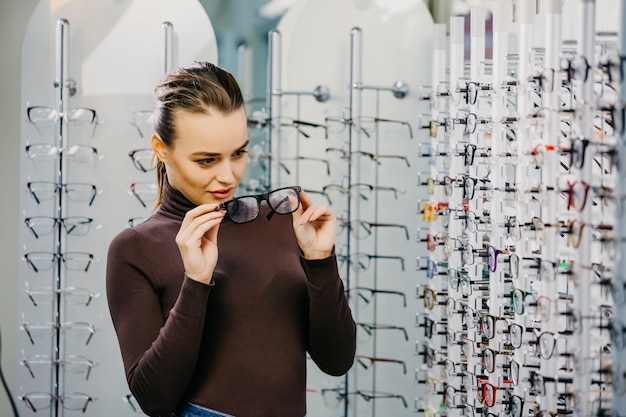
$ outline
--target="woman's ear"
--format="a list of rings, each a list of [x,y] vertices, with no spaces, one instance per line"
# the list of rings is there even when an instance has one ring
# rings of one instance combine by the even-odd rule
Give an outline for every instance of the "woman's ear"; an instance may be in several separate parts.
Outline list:
[[[165,162],[167,152],[165,143],[158,136],[153,134],[151,138],[151,146],[157,159],[162,162]]]

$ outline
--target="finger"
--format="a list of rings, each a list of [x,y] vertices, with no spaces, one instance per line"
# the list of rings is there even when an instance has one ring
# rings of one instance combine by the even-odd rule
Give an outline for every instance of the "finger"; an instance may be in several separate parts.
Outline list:
[[[221,219],[219,219],[219,221],[213,226],[208,229],[203,236],[205,236],[209,241],[213,242],[217,242],[217,238],[219,230],[219,226],[221,223]],[[223,215],[222,218],[223,220]]]
[[[303,190],[301,190],[299,195],[300,203],[300,204],[296,211],[292,212],[292,216],[294,224],[300,224],[300,220],[303,213],[306,207],[310,206],[310,200]]]
[[[301,190],[300,195],[301,207],[305,210],[312,205],[312,202],[308,195],[306,194],[304,190]]]
[[[180,231],[183,235],[187,235],[191,236],[196,235],[202,235],[211,227],[216,223],[220,223],[225,216],[225,212],[208,212],[210,213],[205,213],[192,219],[188,223],[185,227],[181,227]]]
[[[323,206],[317,206],[311,213],[310,218],[309,216],[310,221],[331,219],[335,217],[334,214],[331,209],[327,206],[325,205],[321,205]]]
[[[218,212],[210,211],[210,212],[191,218],[184,228],[182,225],[176,240],[180,242],[185,241],[193,241],[198,242],[209,231],[219,225],[225,216],[225,213],[220,211]]]
[[[208,213],[217,212],[219,213],[219,204],[203,204],[192,209],[187,212],[184,217],[180,228],[188,226],[194,219],[200,216]]]
[[[307,222],[312,222],[320,220],[331,220],[336,219],[331,209],[328,206],[322,205],[320,206],[311,206],[306,209],[302,214],[299,219],[299,224],[303,224]]]

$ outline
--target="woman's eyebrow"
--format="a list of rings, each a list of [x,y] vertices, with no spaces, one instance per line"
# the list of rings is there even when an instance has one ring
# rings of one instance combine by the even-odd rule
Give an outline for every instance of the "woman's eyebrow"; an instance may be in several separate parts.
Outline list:
[[[243,145],[238,148],[237,151],[243,150],[244,148],[248,147],[250,141],[248,140],[246,140]]]
[[[192,153],[192,156],[205,156],[214,157],[219,156],[222,154],[214,152],[199,151],[197,152]],[[242,150],[248,146],[249,144],[249,140],[246,140],[245,143],[234,151],[235,152]]]

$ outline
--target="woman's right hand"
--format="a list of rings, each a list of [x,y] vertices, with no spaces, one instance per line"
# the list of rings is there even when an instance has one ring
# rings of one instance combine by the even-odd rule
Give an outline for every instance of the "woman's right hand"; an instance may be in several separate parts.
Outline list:
[[[224,210],[215,211],[218,205],[214,204],[205,204],[194,208],[186,213],[178,233],[175,240],[177,244],[181,254],[186,274],[192,279],[210,285],[218,257],[217,238],[220,223],[226,214]]]

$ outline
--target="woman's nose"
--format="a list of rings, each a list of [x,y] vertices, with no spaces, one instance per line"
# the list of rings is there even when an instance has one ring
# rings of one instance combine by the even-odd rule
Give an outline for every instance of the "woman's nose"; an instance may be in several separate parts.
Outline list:
[[[230,160],[226,159],[219,166],[219,171],[217,172],[216,179],[221,183],[227,184],[231,184],[234,182],[235,178],[232,165]]]

